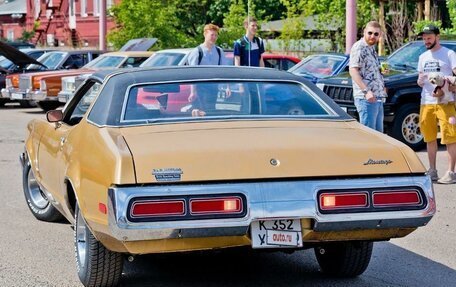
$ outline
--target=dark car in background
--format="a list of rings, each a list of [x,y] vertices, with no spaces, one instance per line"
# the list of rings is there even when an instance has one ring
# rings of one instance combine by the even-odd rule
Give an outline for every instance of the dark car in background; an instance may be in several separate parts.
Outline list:
[[[388,96],[384,106],[385,119],[384,117],[385,131],[391,136],[403,142],[417,151],[425,146],[419,125],[419,111],[420,105],[421,89],[417,84],[417,80],[418,76],[417,67],[419,57],[426,49],[422,41],[413,41],[406,44],[397,50],[386,59],[390,69],[390,73],[384,77],[386,87]],[[320,80],[317,84],[322,90],[344,109],[347,113],[356,118],[358,117],[353,97],[352,81],[348,72],[332,77]],[[441,45],[456,51],[456,41],[441,41]]]
[[[22,48],[18,49],[14,47],[9,45],[11,43],[5,43],[0,41],[0,90],[5,88],[5,84],[6,76],[10,74],[19,73],[24,71],[29,64],[41,64],[35,60],[44,54],[51,51],[50,49],[42,49]],[[2,106],[7,102],[11,101],[11,99],[3,97],[0,92],[0,106]],[[28,107],[29,103],[20,103],[24,107]]]
[[[38,73],[67,69],[78,69],[99,56],[103,52],[95,50],[71,50],[69,51],[54,51],[44,54],[24,69],[19,73],[8,75],[5,82],[5,88],[1,89],[2,97],[18,101],[25,106],[30,105],[34,105],[35,101],[26,95],[35,87],[40,87],[40,83],[35,81],[33,77]],[[40,106],[44,109],[49,109],[48,104],[44,104]],[[16,50],[16,54],[24,54],[17,50]]]

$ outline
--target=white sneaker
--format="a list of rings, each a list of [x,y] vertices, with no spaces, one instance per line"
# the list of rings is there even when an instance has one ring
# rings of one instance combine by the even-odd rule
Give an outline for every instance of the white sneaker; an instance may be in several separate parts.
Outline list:
[[[436,181],[439,180],[438,173],[436,169],[433,169],[431,168],[425,173],[430,176],[432,181]]]
[[[451,171],[447,171],[445,175],[437,181],[438,183],[443,184],[451,184],[456,183],[456,175],[455,173]]]

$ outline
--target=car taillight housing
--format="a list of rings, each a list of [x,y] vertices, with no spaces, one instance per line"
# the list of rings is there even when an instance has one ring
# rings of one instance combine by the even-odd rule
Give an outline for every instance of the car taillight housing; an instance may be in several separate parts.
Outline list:
[[[209,195],[196,195],[174,196],[169,196],[157,198],[151,197],[132,198],[129,204],[127,217],[129,221],[136,222],[169,221],[182,220],[216,219],[225,218],[241,218],[246,215],[247,203],[245,195],[241,194],[213,194]]]
[[[19,77],[18,75],[15,75],[11,76],[11,79],[12,87],[17,88],[19,87]]]
[[[190,199],[190,210],[191,214],[196,215],[219,214],[236,214],[242,212],[242,199],[239,197],[230,197],[214,198],[208,197],[210,198],[206,198]]]
[[[368,207],[369,202],[368,201],[368,196],[367,192],[359,192],[357,193],[324,193],[320,195],[320,206],[322,210],[329,210],[349,208],[363,208]]]
[[[415,187],[399,187],[388,189],[377,189],[373,188],[369,189],[339,190],[322,190],[318,192],[318,209],[322,214],[339,213],[375,212],[384,211],[391,211],[414,210],[423,209],[427,203],[422,189]]]
[[[186,211],[185,206],[185,200],[145,200],[143,201],[135,201],[131,208],[131,213],[130,211],[132,217],[149,217],[172,216],[184,216]]]
[[[32,88],[35,90],[39,90],[40,88],[41,81],[38,79],[33,79],[33,83]]]

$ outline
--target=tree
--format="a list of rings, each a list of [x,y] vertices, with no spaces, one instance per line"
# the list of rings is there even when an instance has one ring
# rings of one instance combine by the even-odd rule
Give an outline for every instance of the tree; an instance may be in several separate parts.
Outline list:
[[[157,49],[194,46],[196,42],[195,38],[186,37],[185,33],[179,27],[179,20],[176,15],[176,6],[174,1],[128,0],[124,0],[118,5],[110,9],[114,16],[117,26],[114,30],[108,33],[108,41],[112,42],[116,48],[120,48],[124,44],[131,39],[145,37],[153,37],[158,38],[158,42],[153,48]]]

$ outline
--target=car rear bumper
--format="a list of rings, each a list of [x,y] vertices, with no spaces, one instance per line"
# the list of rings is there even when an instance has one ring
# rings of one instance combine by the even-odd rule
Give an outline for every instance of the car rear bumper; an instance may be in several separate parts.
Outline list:
[[[295,181],[278,181],[254,183],[215,184],[193,185],[172,185],[140,187],[115,187],[110,189],[107,209],[109,226],[109,235],[122,242],[179,238],[213,237],[222,236],[249,236],[249,229],[253,221],[273,219],[295,219],[308,220],[311,231],[324,233],[331,232],[336,232],[340,238],[342,232],[348,232],[344,240],[357,239],[349,237],[357,231],[368,230],[375,230],[377,235],[372,240],[379,239],[378,234],[382,230],[416,228],[427,224],[436,211],[432,182],[428,176],[421,176],[389,177],[350,179]],[[172,196],[214,196],[229,193],[245,195],[247,213],[241,218],[231,218],[215,219],[132,222],[129,218],[129,205],[134,198],[145,198],[152,200]],[[318,191],[323,190],[337,190],[348,191],[356,189],[373,189],[384,190],[392,188],[406,188],[415,187],[421,189],[427,203],[419,210],[405,210],[322,214],[318,206]],[[331,236],[325,239],[331,242]],[[389,234],[384,237],[394,237]],[[318,240],[325,241],[324,237]]]
[[[0,98],[10,98],[10,93],[8,89],[4,88],[2,88],[0,92]]]

